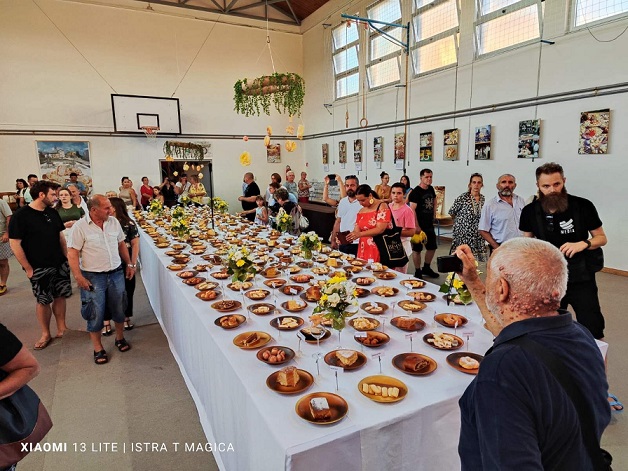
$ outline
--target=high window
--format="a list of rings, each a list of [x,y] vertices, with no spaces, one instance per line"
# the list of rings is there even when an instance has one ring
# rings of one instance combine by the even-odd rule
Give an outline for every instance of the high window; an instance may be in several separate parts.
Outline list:
[[[333,59],[335,83],[335,94],[337,99],[356,94],[359,92],[359,48],[358,44],[359,38],[359,33],[358,28],[354,23],[348,26],[344,23],[332,30],[333,50]]]
[[[573,0],[574,14],[573,16],[574,20],[573,25],[577,27],[616,16],[628,13],[628,0]]]
[[[369,27],[369,55],[366,68],[369,86],[370,89],[400,82],[401,66],[400,60],[402,48],[390,40],[387,35],[401,42],[406,42],[405,30],[398,27],[375,23],[373,25],[383,32],[381,32]],[[381,0],[367,7],[367,18],[390,24],[400,24],[402,19],[400,0]]]

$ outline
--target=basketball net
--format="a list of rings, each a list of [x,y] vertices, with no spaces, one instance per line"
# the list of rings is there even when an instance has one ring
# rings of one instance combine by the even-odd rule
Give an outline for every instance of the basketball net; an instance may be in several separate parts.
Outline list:
[[[155,126],[142,126],[141,128],[144,132],[147,138],[156,138],[158,132],[160,128]]]

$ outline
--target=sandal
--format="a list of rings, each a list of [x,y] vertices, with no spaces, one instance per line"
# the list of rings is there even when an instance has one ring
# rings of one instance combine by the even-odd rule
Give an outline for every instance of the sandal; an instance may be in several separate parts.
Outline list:
[[[134,328],[134,324],[132,324],[130,318],[129,320],[125,320],[124,325],[124,330],[129,331],[133,329]]]
[[[104,324],[104,327],[102,331],[102,335],[104,336],[108,336],[112,335],[113,331],[111,328],[111,324],[110,323],[108,324]]]
[[[108,357],[106,352],[104,349],[98,352],[94,351],[94,362],[98,365],[106,364],[108,361]]]
[[[623,412],[624,408],[624,405],[620,402],[616,396],[610,393],[608,393],[609,404],[611,408],[612,412]]]
[[[122,352],[126,352],[130,350],[131,348],[130,344],[123,337],[123,339],[115,341],[115,345],[121,353]]]

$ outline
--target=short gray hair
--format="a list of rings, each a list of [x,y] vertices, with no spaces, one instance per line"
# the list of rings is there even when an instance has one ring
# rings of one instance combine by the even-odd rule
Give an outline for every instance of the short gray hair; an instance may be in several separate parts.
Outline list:
[[[516,182],[516,177],[514,175],[506,173],[499,176],[497,180],[497,183],[499,183],[503,177],[507,176],[512,177],[515,182]]]
[[[103,201],[108,199],[107,197],[101,194],[96,194],[87,200],[87,206],[89,211],[93,208],[100,208],[101,204]]]
[[[521,237],[512,239],[504,243],[490,258],[489,269],[494,280],[503,278],[509,283],[511,291],[517,298],[521,308],[526,310],[523,314],[533,315],[535,310],[539,311],[557,309],[566,292],[568,275],[568,270],[566,258],[558,249],[548,242],[532,238]]]

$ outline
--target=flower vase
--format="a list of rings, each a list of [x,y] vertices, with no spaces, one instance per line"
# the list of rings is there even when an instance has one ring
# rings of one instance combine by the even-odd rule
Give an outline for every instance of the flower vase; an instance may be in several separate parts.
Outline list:
[[[342,348],[341,341],[341,333],[344,328],[346,324],[345,317],[346,314],[343,312],[338,316],[334,316],[332,319],[332,328],[338,332],[338,344],[337,349],[341,349]]]
[[[313,257],[312,250],[310,249],[302,249],[302,254],[303,258],[307,260],[311,260]]]

